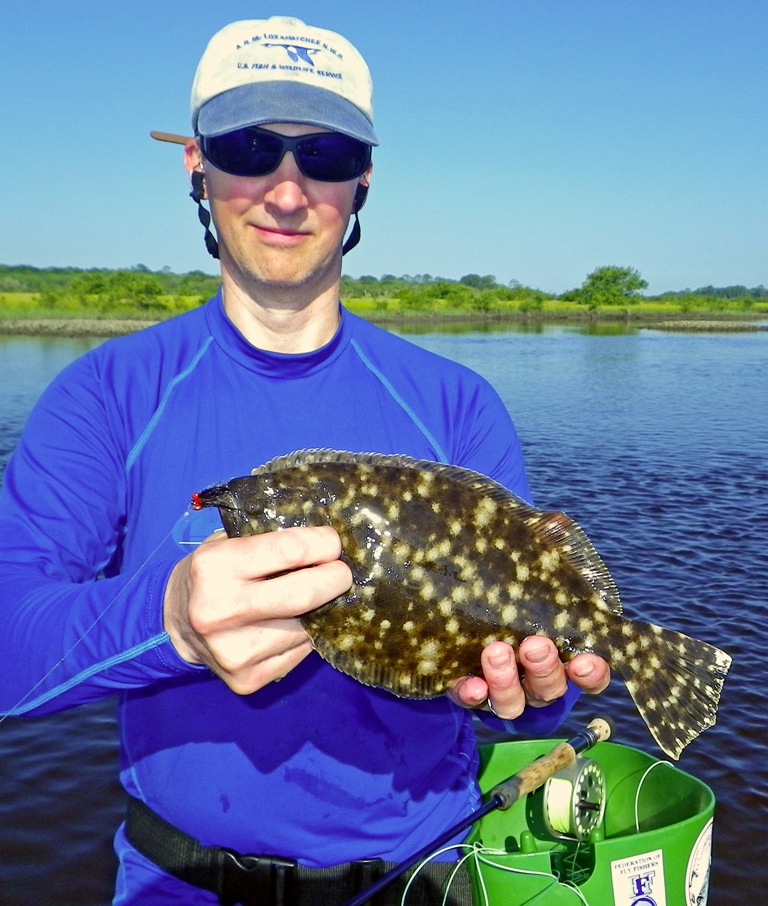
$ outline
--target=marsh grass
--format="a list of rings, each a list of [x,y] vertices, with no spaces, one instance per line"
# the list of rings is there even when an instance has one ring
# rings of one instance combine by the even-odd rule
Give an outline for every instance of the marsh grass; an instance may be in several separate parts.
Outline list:
[[[698,296],[694,305],[690,299],[636,299],[628,306],[603,306],[594,310],[574,301],[539,296],[508,298],[506,294],[475,290],[465,293],[401,293],[391,296],[342,295],[342,300],[349,310],[367,319],[382,322],[405,320],[472,320],[597,321],[643,323],[683,319],[754,320],[768,317],[768,301],[707,299]],[[205,300],[205,296],[160,294],[142,298],[120,298],[113,294],[81,294],[44,292],[0,292],[0,321],[60,319],[158,321],[198,307]]]

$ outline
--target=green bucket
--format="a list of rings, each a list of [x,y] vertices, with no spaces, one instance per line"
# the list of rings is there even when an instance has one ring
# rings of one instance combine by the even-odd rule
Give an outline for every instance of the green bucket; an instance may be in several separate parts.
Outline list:
[[[544,786],[505,810],[491,812],[474,825],[468,841],[478,845],[468,861],[476,906],[520,906],[524,904],[610,906],[704,906],[707,901],[715,797],[707,785],[672,765],[630,747],[606,742],[595,745],[586,755],[601,768],[604,779],[604,812],[584,840],[570,839],[552,830],[552,822],[547,820]],[[480,786],[485,793],[554,747],[553,740],[507,742],[481,748]]]

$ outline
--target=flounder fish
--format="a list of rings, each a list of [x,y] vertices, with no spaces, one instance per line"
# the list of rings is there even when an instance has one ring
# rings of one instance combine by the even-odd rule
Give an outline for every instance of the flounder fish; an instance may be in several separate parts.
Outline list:
[[[499,638],[514,646],[535,633],[553,638],[564,660],[584,650],[598,653],[619,673],[659,747],[675,760],[687,744],[715,722],[718,703],[731,658],[718,648],[668,629],[624,617],[616,584],[583,530],[563,513],[537,510],[488,477],[467,469],[396,455],[360,454],[331,450],[304,450],[274,459],[247,475],[194,494],[193,508],[218,507],[228,536],[243,536],[295,526],[331,525],[341,536],[343,556],[355,579],[351,591],[299,618],[318,654],[335,668],[365,684],[381,687],[406,698],[429,698],[445,692],[454,678],[479,673],[481,648]]]

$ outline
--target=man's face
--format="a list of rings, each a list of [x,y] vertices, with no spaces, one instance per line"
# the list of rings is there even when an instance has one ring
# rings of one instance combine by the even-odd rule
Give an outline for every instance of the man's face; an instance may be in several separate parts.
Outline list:
[[[337,183],[314,180],[303,175],[298,168],[292,154],[288,151],[274,172],[262,177],[242,177],[226,174],[205,160],[205,187],[218,237],[221,265],[240,285],[247,286],[254,281],[263,288],[286,289],[304,287],[308,289],[325,289],[340,276],[341,245],[350,215],[358,180]],[[295,136],[325,131],[316,127],[286,123],[263,127],[284,135]]]

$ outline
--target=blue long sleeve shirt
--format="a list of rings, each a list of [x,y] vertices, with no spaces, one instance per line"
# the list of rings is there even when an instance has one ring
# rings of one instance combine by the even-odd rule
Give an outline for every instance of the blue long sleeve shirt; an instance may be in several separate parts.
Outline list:
[[[342,310],[339,330],[326,346],[306,354],[286,355],[255,349],[230,324],[218,295],[200,309],[129,336],[108,341],[65,369],[40,398],[7,469],[0,505],[0,704],[7,713],[42,714],[119,692],[122,784],[167,819],[202,841],[248,852],[277,853],[315,867],[375,856],[398,861],[413,853],[478,805],[477,758],[471,714],[442,697],[425,701],[401,699],[340,674],[313,653],[285,678],[249,696],[237,696],[206,668],[188,664],[177,655],[163,627],[163,596],[168,577],[176,561],[211,531],[215,512],[188,513],[191,493],[296,449],[319,447],[409,455],[457,464],[485,473],[523,497],[529,497],[518,438],[507,411],[488,383],[470,370],[421,349]],[[576,693],[572,689],[564,699],[544,710],[529,709],[517,725],[529,733],[550,733],[562,719]]]

